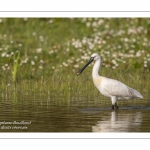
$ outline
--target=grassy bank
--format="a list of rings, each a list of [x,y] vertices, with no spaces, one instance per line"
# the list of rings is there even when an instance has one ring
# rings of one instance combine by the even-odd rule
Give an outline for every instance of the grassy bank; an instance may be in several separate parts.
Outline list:
[[[99,98],[103,98],[103,96],[99,95],[97,90],[94,86],[92,81],[91,74],[92,64],[85,70],[81,76],[77,77],[76,73],[88,60],[91,54],[95,52],[100,54],[103,60],[103,66],[101,71],[101,75],[119,80],[136,89],[147,99],[149,99],[150,83],[149,85],[150,75],[149,77],[150,69],[150,18],[70,18],[39,18],[35,19],[31,18],[0,18],[0,91],[2,95],[1,97],[5,97],[13,94],[30,95],[43,94],[48,95],[49,98],[54,97],[62,97],[62,100],[57,103],[62,103],[66,104],[70,102],[70,100],[78,101],[82,101],[82,97],[89,99],[93,99],[93,102]]]

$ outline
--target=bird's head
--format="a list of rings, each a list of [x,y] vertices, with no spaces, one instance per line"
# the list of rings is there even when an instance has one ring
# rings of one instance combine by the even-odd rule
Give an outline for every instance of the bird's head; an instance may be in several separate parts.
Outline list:
[[[90,59],[89,60],[86,65],[77,72],[77,75],[80,75],[83,71],[92,61],[96,61],[100,59],[100,57],[97,53],[93,53],[95,54],[92,54]]]
[[[96,53],[95,53],[91,55],[91,59],[92,57],[94,61],[96,61],[100,59],[100,56]]]

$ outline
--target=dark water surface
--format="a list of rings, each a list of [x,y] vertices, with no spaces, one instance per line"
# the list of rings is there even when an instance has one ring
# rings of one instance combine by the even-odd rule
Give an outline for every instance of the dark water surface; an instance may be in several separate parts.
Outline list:
[[[59,106],[54,103],[49,101],[45,97],[45,99],[40,97],[35,99],[36,98],[28,98],[30,97],[22,98],[20,97],[19,99],[11,100],[11,98],[0,98],[0,132],[150,132],[150,103],[145,100],[141,100],[136,102],[119,102],[119,110],[113,111],[111,109],[111,103],[108,99],[106,105],[95,105],[90,104],[90,106],[86,104],[81,105],[70,102],[70,105],[66,106],[61,105]]]

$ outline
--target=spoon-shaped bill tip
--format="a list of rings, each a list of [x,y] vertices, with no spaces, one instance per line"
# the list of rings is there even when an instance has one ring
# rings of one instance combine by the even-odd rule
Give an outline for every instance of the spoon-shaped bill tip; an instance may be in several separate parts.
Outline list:
[[[81,74],[83,71],[94,59],[92,56],[89,61],[88,61],[86,65],[77,72],[77,76]]]
[[[76,74],[77,76],[81,74],[82,72],[80,69]]]

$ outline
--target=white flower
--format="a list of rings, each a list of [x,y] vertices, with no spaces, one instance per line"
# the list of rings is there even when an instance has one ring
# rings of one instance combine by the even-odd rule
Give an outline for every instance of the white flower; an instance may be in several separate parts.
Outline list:
[[[66,68],[68,65],[68,64],[64,62],[62,63]]]
[[[147,67],[147,63],[144,63],[144,67]]]
[[[75,68],[79,68],[79,65],[74,65]]]
[[[136,57],[140,57],[141,56],[141,52],[139,51],[137,52],[136,53]]]
[[[89,22],[87,22],[86,25],[88,27],[90,27],[91,23]]]
[[[39,58],[37,57],[39,56],[34,56],[35,59]]]
[[[6,55],[6,52],[4,52],[0,55],[3,57],[7,56]]]
[[[43,69],[43,66],[39,66],[39,69]]]
[[[42,49],[43,48],[37,48],[36,51],[37,53],[41,53]]]
[[[112,69],[116,69],[116,66],[113,66]]]
[[[32,63],[30,64],[35,65],[35,62],[33,61],[30,62]]]

